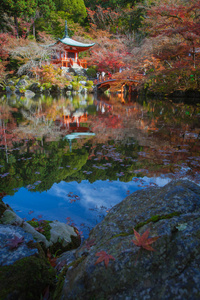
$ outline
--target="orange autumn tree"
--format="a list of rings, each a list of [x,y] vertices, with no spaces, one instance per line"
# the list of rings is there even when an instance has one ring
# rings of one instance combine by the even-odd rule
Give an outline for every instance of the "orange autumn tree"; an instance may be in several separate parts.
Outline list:
[[[46,85],[47,89],[49,87],[51,87],[51,85],[57,85],[61,88],[65,88],[64,87],[68,82],[66,81],[66,77],[63,75],[62,70],[62,69],[58,67],[51,64],[45,64],[47,65],[43,65],[40,67],[36,67],[32,68],[32,72],[35,74],[36,78],[40,80],[41,83]]]

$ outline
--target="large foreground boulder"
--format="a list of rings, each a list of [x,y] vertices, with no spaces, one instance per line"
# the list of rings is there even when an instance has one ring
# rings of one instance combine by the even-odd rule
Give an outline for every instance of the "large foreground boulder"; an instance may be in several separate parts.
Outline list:
[[[174,181],[163,187],[153,187],[133,193],[112,209],[101,223],[96,226],[91,232],[88,239],[78,249],[65,253],[57,262],[62,265],[62,259],[66,264],[56,295],[56,299],[96,299],[116,300],[133,299],[188,299],[196,300],[200,298],[200,199],[200,187],[189,181]],[[149,237],[159,237],[151,246],[157,251],[151,251],[142,247],[142,243],[135,245],[136,238],[133,228],[141,235],[149,229],[150,233]]]

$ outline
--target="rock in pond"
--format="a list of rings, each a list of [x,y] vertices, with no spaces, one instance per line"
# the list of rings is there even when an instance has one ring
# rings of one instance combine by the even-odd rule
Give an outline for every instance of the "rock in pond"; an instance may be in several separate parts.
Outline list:
[[[32,235],[26,232],[22,228],[18,228],[17,226],[8,225],[4,225],[0,224],[0,266],[9,265],[13,264],[13,263],[22,258],[27,257],[33,255],[37,253],[38,255],[38,249],[36,248],[32,249],[28,247],[28,243],[33,240],[33,239]]]
[[[55,259],[53,255],[54,253],[59,254],[70,249],[77,248],[80,244],[80,237],[77,233],[75,228],[63,223],[57,221],[33,220],[28,223],[21,218],[7,205],[0,199],[0,299],[5,300],[21,300],[25,299],[32,300],[47,299],[52,295],[55,288],[56,278],[56,271],[52,266]],[[46,296],[44,296],[45,292],[47,289]]]
[[[28,82],[24,79],[20,79],[16,85],[22,87],[23,86],[24,87],[28,85]]]
[[[59,263],[66,262],[65,272],[58,288],[56,299],[81,299],[88,300],[93,299],[98,300],[102,299],[111,300],[137,299],[141,300],[148,299],[169,299],[194,300],[200,298],[200,191],[200,187],[194,183],[186,180],[172,182],[163,187],[153,187],[138,191],[125,198],[122,202],[113,207],[102,222],[97,225],[91,232],[88,239],[77,249],[64,254],[59,258]],[[151,245],[156,251],[149,251],[142,247],[142,243],[135,245],[136,237],[133,228],[141,235],[149,229],[149,238],[158,237]]]
[[[25,92],[25,97],[29,99],[34,97],[35,95],[35,93],[33,91],[27,90]]]
[[[75,228],[67,224],[56,221],[37,220],[31,221],[26,222],[15,213],[11,208],[6,206],[2,201],[0,204],[0,210],[2,206],[2,212],[0,218],[0,224],[7,225],[15,225],[24,229],[27,233],[31,234],[33,239],[41,244],[45,249],[49,248],[52,254],[57,251],[62,252],[72,249],[76,248],[80,245],[81,241],[80,237],[77,233]]]

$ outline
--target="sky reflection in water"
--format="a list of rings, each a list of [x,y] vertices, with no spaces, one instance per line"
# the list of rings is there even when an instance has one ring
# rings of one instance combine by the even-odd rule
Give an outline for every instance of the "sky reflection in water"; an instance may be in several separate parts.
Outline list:
[[[28,220],[34,217],[38,218],[39,215],[42,219],[55,220],[67,223],[69,217],[70,224],[74,223],[77,228],[81,231],[83,231],[83,235],[86,237],[88,233],[89,229],[93,228],[96,224],[100,222],[106,214],[108,210],[118,203],[122,201],[126,196],[135,191],[143,188],[151,183],[153,183],[159,186],[163,186],[172,180],[168,178],[151,178],[143,177],[143,187],[139,187],[139,182],[101,181],[101,180],[90,183],[89,181],[85,180],[80,183],[74,182],[67,183],[63,181],[57,184],[56,183],[46,192],[32,192],[23,187],[13,196],[5,196],[4,201],[10,205],[19,216]],[[67,195],[72,192],[80,197],[80,200],[70,203],[70,197]]]

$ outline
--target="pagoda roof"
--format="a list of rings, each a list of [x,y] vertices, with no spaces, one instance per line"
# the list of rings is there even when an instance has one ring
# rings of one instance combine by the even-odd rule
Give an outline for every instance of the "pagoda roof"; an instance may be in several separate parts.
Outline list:
[[[83,48],[89,48],[95,45],[95,43],[89,44],[82,43],[74,40],[68,36],[67,20],[66,22],[65,20],[65,33],[63,38],[62,39],[58,39],[58,40],[55,44],[59,43],[60,42],[66,45],[74,47]]]
[[[61,38],[63,39],[58,39],[57,43],[60,42],[66,45],[78,47],[88,48],[94,46],[95,44],[96,43],[88,44],[82,43],[74,40],[67,36],[68,37]]]

